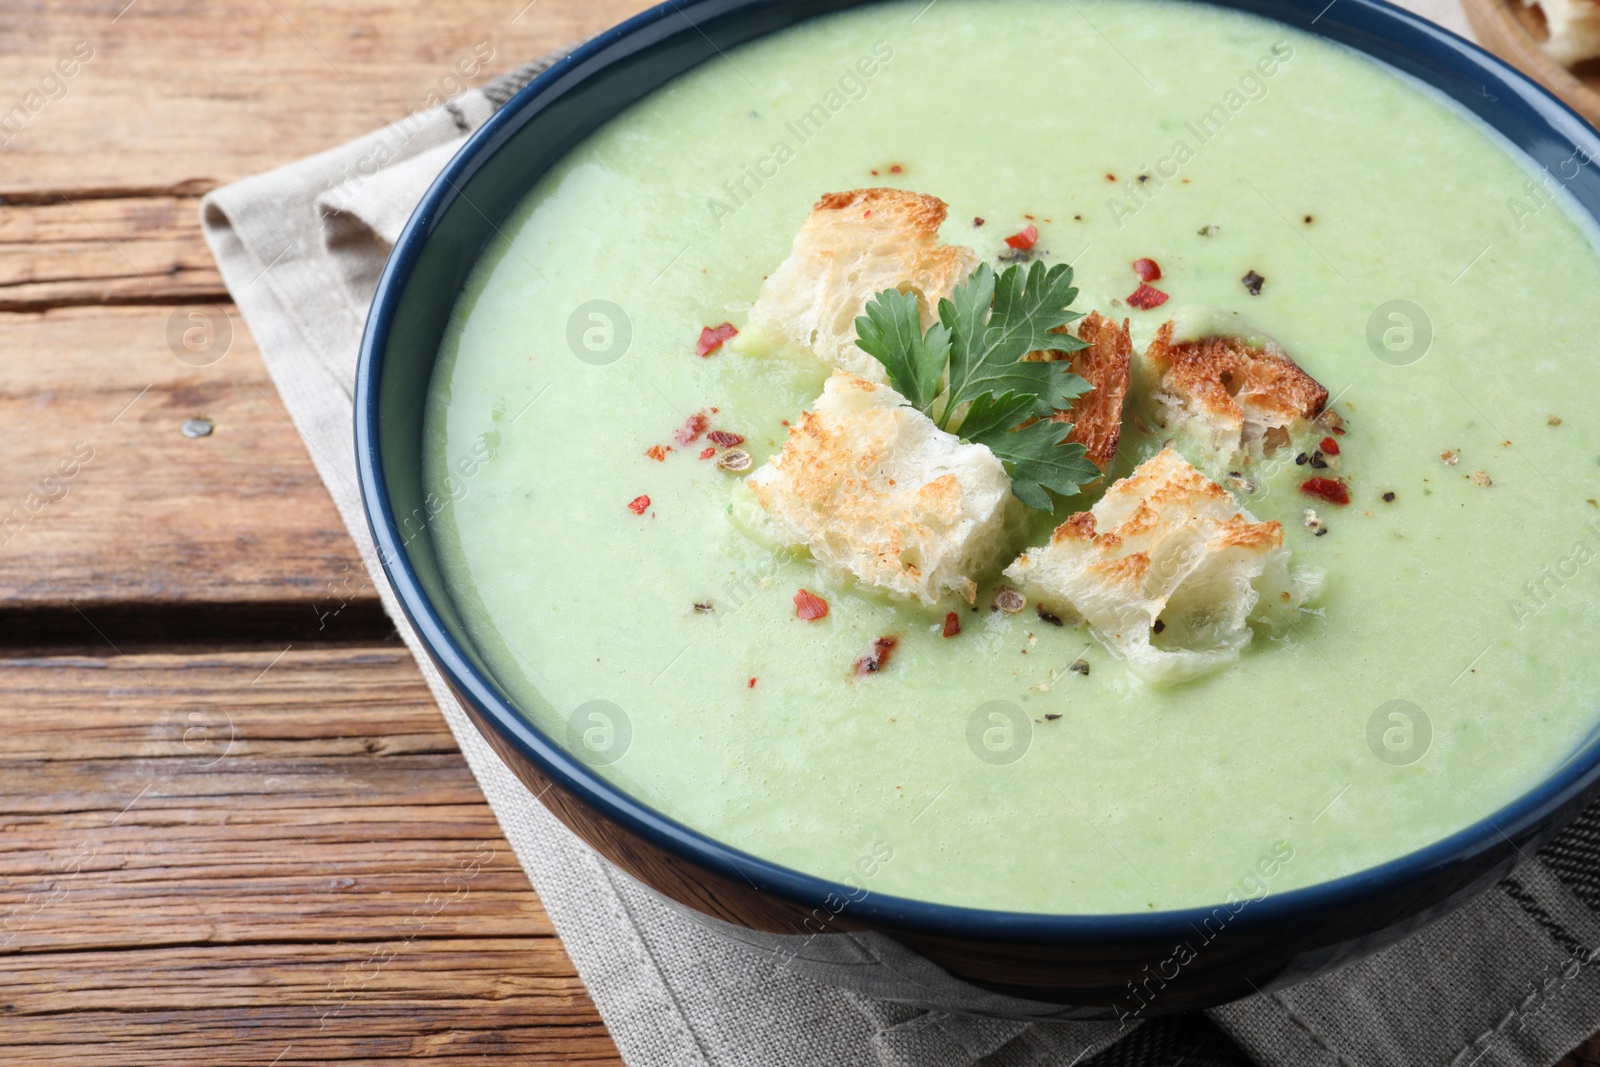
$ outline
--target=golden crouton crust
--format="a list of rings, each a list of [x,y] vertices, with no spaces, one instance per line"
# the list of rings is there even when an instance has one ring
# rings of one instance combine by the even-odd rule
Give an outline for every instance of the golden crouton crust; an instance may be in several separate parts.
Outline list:
[[[1246,345],[1241,339],[1214,335],[1195,342],[1172,343],[1174,324],[1169,320],[1158,331],[1145,353],[1151,367],[1159,374],[1161,387],[1185,399],[1203,416],[1235,427],[1243,424],[1246,412],[1273,425],[1288,425],[1294,418],[1313,419],[1323,410],[1329,392],[1284,353]]]
[[[956,475],[947,473],[921,486],[917,491],[917,505],[943,523],[948,524],[954,522],[959,512],[963,493],[961,484]]]
[[[1094,541],[1096,537],[1096,520],[1091,511],[1082,511],[1074,514],[1054,530],[1051,539],[1052,544],[1060,543],[1069,540]]]
[[[1086,380],[1093,389],[1074,400],[1069,408],[1057,413],[1055,421],[1073,423],[1073,428],[1064,441],[1083,444],[1090,460],[1103,471],[1109,468],[1116,455],[1121,433],[1123,409],[1129,386],[1133,348],[1127,319],[1119,325],[1092,310],[1077,326],[1077,335],[1088,346],[1071,353],[1051,352],[1041,354],[1045,360],[1069,360],[1071,371]],[[1055,332],[1068,333],[1068,328],[1062,327]]]
[[[931,603],[946,590],[958,591],[971,602],[977,586],[963,574],[944,573],[973,563],[954,554],[967,527],[994,518],[981,512],[987,499],[1009,500],[1009,486],[999,462],[987,450],[939,433],[928,418],[902,405],[893,391],[841,371],[831,377],[815,410],[804,412],[792,427],[782,450],[746,482],[762,510],[788,527],[790,536],[866,583]],[[968,455],[957,471],[919,474],[916,466],[895,465],[907,445],[919,422]],[[859,393],[880,394],[880,404],[841,409],[838,400],[854,400]]]
[[[1048,545],[1025,553],[1003,572],[1027,592],[1071,607],[1089,623],[1090,632],[1142,679],[1163,685],[1195,678],[1233,660],[1252,641],[1254,628],[1276,624],[1257,609],[1265,602],[1278,609],[1278,595],[1292,611],[1315,589],[1315,579],[1290,574],[1282,524],[1256,521],[1226,489],[1206,477],[1169,446],[1111,485],[1092,510],[1076,514],[1056,528]]]
[[[914,576],[920,573],[914,565],[901,561],[902,549],[931,540],[932,532],[908,515],[884,515],[872,506],[875,498],[868,477],[881,462],[889,430],[890,412],[873,412],[864,417],[871,430],[853,435],[808,410],[791,430],[789,439],[773,464],[788,475],[793,498],[813,506],[826,501],[853,521],[870,521],[879,536],[870,539],[880,546],[877,554],[880,567]],[[766,486],[755,486],[756,496],[766,510],[773,511],[778,503]],[[866,391],[877,391],[873,384],[852,378],[848,386]],[[934,490],[930,495],[936,501],[942,492],[929,482],[918,491]]]
[[[937,534],[922,518],[942,524],[952,521],[959,509],[963,489],[955,475],[946,474],[917,488],[915,496],[916,509],[886,510],[870,476],[884,459],[888,437],[892,434],[892,413],[872,411],[861,416],[863,430],[851,433],[832,426],[812,412],[805,413],[774,463],[788,474],[794,499],[832,507],[846,520],[870,532],[864,540],[877,547],[878,567],[919,578],[921,569],[901,556],[905,551],[929,544]],[[767,487],[756,487],[757,498],[770,510],[775,503]],[[871,390],[871,383],[860,383]]]
[[[1124,557],[1106,559],[1089,564],[1087,570],[1101,578],[1108,585],[1123,586],[1136,590],[1140,588],[1151,565],[1150,557],[1142,552],[1134,552]]]
[[[975,254],[964,246],[938,244],[939,229],[947,217],[948,205],[937,197],[894,188],[869,188],[822,195],[801,230],[815,235],[836,234],[838,227],[865,222],[877,230],[891,232],[903,243],[902,270],[906,278],[898,288],[919,293],[926,305],[926,317],[936,314],[937,302],[965,279],[974,264]],[[848,248],[849,241],[834,236],[831,242]]]
[[[1208,512],[1208,506],[1224,506],[1235,513],[1219,523],[1218,540],[1220,547],[1237,547],[1256,551],[1276,548],[1284,542],[1281,522],[1253,522],[1237,511],[1237,504],[1227,489],[1210,480],[1170,449],[1166,449],[1141,465],[1129,476],[1113,484],[1102,499],[1107,502],[1130,501],[1136,506],[1115,528],[1099,531],[1095,515],[1091,511],[1077,512],[1057,527],[1051,537],[1051,545],[1074,541],[1107,553],[1116,552],[1128,540],[1155,532],[1172,521],[1161,516],[1162,508],[1182,516]],[[1137,587],[1149,563],[1120,565],[1111,558],[1091,565],[1092,569],[1110,582]],[[1122,563],[1144,555],[1137,552],[1122,558]]]
[[[1148,505],[1173,504],[1194,507],[1204,502],[1233,504],[1233,497],[1224,487],[1206,477],[1169,447],[1143,463],[1127,477],[1116,482],[1104,495],[1109,498],[1121,497],[1141,501]]]
[[[1224,547],[1238,547],[1253,550],[1278,547],[1283,542],[1283,529],[1280,521],[1275,520],[1253,524],[1241,516],[1234,516],[1225,523],[1221,532],[1221,541]]]
[[[858,347],[855,322],[876,295],[890,288],[917,297],[919,317],[925,329],[937,320],[937,305],[983,261],[972,248],[940,243],[939,230],[947,215],[946,204],[936,197],[898,189],[870,188],[823,194],[800,226],[787,257],[767,277],[747,320],[752,338],[770,337],[786,350],[811,353],[826,364],[880,384],[888,384],[882,365]]]
[[[936,238],[940,227],[947,217],[947,205],[937,197],[893,188],[867,188],[835,193],[825,193],[814,205],[812,223],[830,222],[826,216],[818,218],[818,213],[856,209],[889,215],[908,237],[917,236]]]

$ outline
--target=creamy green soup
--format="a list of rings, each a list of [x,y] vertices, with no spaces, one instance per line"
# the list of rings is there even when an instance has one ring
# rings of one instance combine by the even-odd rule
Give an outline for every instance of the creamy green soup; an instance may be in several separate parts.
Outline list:
[[[1599,383],[1600,265],[1586,229],[1478,123],[1412,83],[1353,53],[1251,16],[1158,0],[919,0],[860,7],[742,47],[685,75],[606,125],[539,181],[490,247],[456,307],[433,380],[424,446],[430,487],[445,506],[432,528],[453,594],[483,658],[528,717],[639,799],[741,851],[878,892],[994,909],[1111,914],[1199,904],[1319,882],[1391,859],[1475,822],[1538,783],[1596,726],[1600,431],[1590,398]],[[1161,689],[1139,682],[1081,628],[989,609],[992,579],[972,610],[960,599],[927,611],[866,595],[741,534],[729,515],[736,478],[673,437],[699,411],[765,462],[822,386],[823,366],[724,349],[696,356],[701,327],[737,324],[820,193],[896,184],[949,202],[944,237],[997,261],[1010,234],[1036,224],[1045,261],[1075,264],[1083,308],[1130,320],[1139,350],[1179,305],[1208,307],[1274,337],[1329,390],[1348,425],[1337,470],[1354,498],[1339,508],[1301,494],[1309,466],[1271,463],[1232,487],[1257,518],[1282,520],[1295,565],[1325,570],[1325,591],[1281,638],[1259,637],[1236,665],[1191,683]],[[1129,309],[1136,257],[1160,263],[1167,307]],[[1117,475],[1160,448],[1129,419]],[[851,668],[884,635],[899,638],[885,669],[863,677]],[[793,598],[804,587],[830,602],[826,619],[801,622]],[[1093,494],[1037,518],[1033,544]],[[947,611],[959,612],[960,636],[940,635]],[[1310,505],[1327,527],[1318,537],[1303,521]]]

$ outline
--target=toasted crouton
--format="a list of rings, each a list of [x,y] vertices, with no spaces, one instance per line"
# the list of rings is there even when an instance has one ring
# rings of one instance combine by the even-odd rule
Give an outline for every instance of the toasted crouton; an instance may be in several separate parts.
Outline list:
[[[748,320],[758,333],[778,337],[792,346],[811,351],[827,364],[880,384],[888,383],[882,364],[857,347],[855,322],[871,299],[886,289],[917,293],[924,329],[937,319],[937,305],[979,265],[980,258],[971,248],[939,244],[939,228],[946,216],[948,206],[938,198],[897,189],[875,188],[823,195],[796,235],[789,257],[766,279]]]
[[[1116,456],[1121,431],[1123,408],[1129,385],[1133,349],[1127,319],[1120,325],[1092,311],[1076,324],[1075,332],[1064,326],[1056,332],[1073,333],[1089,347],[1070,353],[1054,351],[1029,354],[1028,359],[1070,361],[1070,370],[1086,380],[1093,389],[1076,398],[1070,408],[1056,414],[1056,422],[1072,422],[1073,429],[1064,440],[1084,445],[1090,460],[1104,472]]]
[[[1281,523],[1259,521],[1238,507],[1229,491],[1209,480],[1169,447],[1111,486],[1091,511],[1076,513],[1054,531],[1048,545],[1024,552],[1004,573],[1037,597],[1071,607],[1088,621],[1092,634],[1142,678],[1153,683],[1172,683],[1194,678],[1235,659],[1252,638],[1251,623],[1271,627],[1287,621],[1315,587],[1311,581],[1290,576]]]
[[[1539,6],[1544,14],[1550,36],[1540,45],[1547,55],[1563,66],[1570,67],[1586,59],[1600,56],[1600,0],[1524,0],[1527,6]]]
[[[946,593],[957,592],[971,603],[986,560],[1006,559],[1012,549],[1021,511],[1001,462],[984,446],[964,443],[909,406],[896,391],[842,371],[832,374],[821,397],[792,429],[783,450],[745,481],[782,543],[805,546],[824,568],[896,597],[932,604]]]
[[[1329,395],[1326,389],[1302,369],[1275,342],[1259,337],[1248,338],[1234,334],[1210,334],[1194,340],[1174,340],[1174,321],[1168,321],[1159,330],[1144,354],[1145,371],[1149,375],[1154,417],[1163,427],[1186,430],[1206,445],[1225,462],[1253,454],[1270,455],[1310,428],[1310,421],[1321,413]]]

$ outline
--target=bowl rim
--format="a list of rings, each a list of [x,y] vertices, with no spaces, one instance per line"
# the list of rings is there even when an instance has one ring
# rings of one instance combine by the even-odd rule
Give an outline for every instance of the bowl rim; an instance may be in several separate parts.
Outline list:
[[[666,0],[583,43],[524,87],[472,134],[427,191],[404,228],[380,277],[361,341],[354,398],[354,435],[362,503],[382,567],[406,616],[457,695],[515,751],[578,800],[658,847],[702,868],[804,908],[890,930],[985,941],[1096,944],[1183,939],[1228,902],[1175,909],[1099,914],[1023,912],[948,904],[869,891],[857,901],[861,889],[799,871],[729,846],[658,811],[606,779],[524,718],[452,637],[426,593],[399,536],[382,459],[380,389],[393,323],[415,265],[439,221],[484,160],[502,148],[530,105],[571,86],[564,79],[592,76],[605,66],[582,70],[615,46],[673,16],[698,29],[707,18],[741,15],[785,0]],[[1347,907],[1405,890],[1492,851],[1533,841],[1550,818],[1575,802],[1600,782],[1599,727],[1537,785],[1477,822],[1421,848],[1340,878],[1252,898],[1229,917],[1229,928],[1241,929],[1308,920],[1335,907]],[[1391,56],[1425,56],[1481,78],[1484,89],[1501,89],[1558,139],[1600,160],[1600,134],[1554,95],[1489,53],[1426,19],[1381,0],[1196,0],[1208,6],[1240,10],[1342,44],[1439,91],[1430,79],[1380,54],[1367,35],[1377,33]],[[845,10],[882,0],[843,0],[827,10]],[[1355,44],[1328,31],[1337,28],[1365,42]],[[1537,162],[1526,150],[1507,145],[1529,162]],[[1302,26],[1288,19],[1316,15]],[[830,910],[829,900],[849,902]]]

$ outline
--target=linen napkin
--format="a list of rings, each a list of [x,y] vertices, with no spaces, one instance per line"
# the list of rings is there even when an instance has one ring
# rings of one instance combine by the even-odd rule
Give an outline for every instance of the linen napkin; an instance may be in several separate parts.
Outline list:
[[[1199,1014],[1156,1019],[1124,1028],[1115,1023],[1021,1022],[926,1010],[815,982],[721,936],[608,864],[550,815],[488,748],[431,665],[382,577],[361,509],[353,453],[352,397],[358,344],[374,286],[390,249],[417,200],[467,135],[559,56],[550,56],[343,146],[216,190],[201,205],[204,233],[288,410],[382,597],[626,1061],[633,1067],[688,1064],[709,1067],[949,1067],[1250,1065],[1269,1067],[1365,1067],[1372,1064],[1549,1067],[1600,1026],[1600,978],[1589,964],[1600,952],[1600,805],[1474,904],[1381,953],[1310,982]],[[1446,0],[1412,0],[1406,5],[1466,35],[1461,9]],[[963,984],[912,957],[945,992]],[[894,952],[881,941],[862,951]]]

